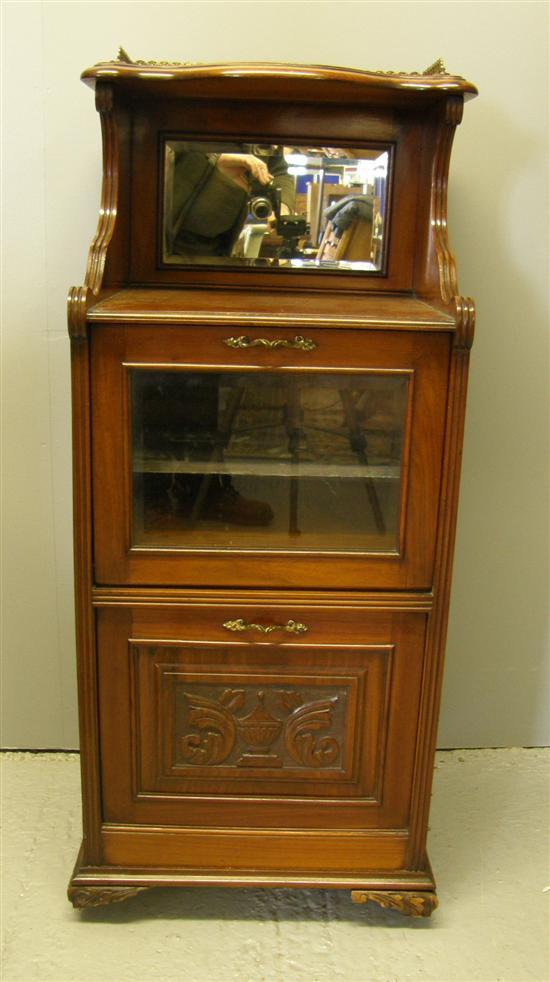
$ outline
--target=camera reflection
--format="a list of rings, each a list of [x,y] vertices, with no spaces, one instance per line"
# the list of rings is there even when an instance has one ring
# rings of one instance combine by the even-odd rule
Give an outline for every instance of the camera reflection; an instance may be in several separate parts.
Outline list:
[[[389,148],[340,148],[168,141],[165,146],[164,221],[164,263],[280,266],[290,268],[339,268],[375,272],[382,269],[389,158]]]

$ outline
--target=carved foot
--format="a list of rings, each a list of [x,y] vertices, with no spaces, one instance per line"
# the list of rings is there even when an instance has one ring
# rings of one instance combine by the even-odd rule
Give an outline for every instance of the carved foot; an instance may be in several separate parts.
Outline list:
[[[406,915],[414,917],[429,917],[439,904],[436,894],[432,892],[400,892],[351,890],[351,898],[354,903],[361,903],[374,902],[383,908],[396,910]]]
[[[69,886],[68,891],[68,897],[74,908],[80,908],[97,907],[124,901],[138,894],[144,890],[149,889],[145,887],[121,886],[120,887],[98,886]]]

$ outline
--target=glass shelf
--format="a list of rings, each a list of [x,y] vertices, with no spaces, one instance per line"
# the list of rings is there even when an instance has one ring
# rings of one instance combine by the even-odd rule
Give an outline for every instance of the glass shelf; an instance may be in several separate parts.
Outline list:
[[[160,459],[135,457],[133,464],[134,473],[183,474],[197,474],[244,475],[261,477],[287,477],[350,478],[384,480],[399,480],[401,475],[400,468],[396,466],[374,465],[370,466],[328,463],[317,463],[304,461],[284,462],[230,458],[223,462],[181,460],[173,457]]]

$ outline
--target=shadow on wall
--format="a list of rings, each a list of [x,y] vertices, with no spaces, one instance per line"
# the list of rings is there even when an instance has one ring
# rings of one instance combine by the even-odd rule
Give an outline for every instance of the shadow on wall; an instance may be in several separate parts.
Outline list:
[[[547,647],[546,530],[547,445],[543,445],[545,424],[547,316],[543,292],[546,264],[544,254],[544,210],[531,191],[529,171],[543,155],[531,133],[511,125],[511,120],[481,100],[468,110],[466,125],[477,126],[477,141],[470,131],[470,156],[462,168],[463,182],[451,182],[450,237],[459,254],[458,269],[462,290],[476,297],[477,329],[472,356],[459,522],[439,747],[534,745],[545,744]],[[464,175],[473,175],[466,186]]]

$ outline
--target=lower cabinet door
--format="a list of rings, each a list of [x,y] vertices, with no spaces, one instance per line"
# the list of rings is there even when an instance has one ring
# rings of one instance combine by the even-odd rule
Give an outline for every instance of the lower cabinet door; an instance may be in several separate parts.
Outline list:
[[[98,614],[100,729],[105,861],[123,864],[258,868],[349,869],[375,864],[380,870],[404,867],[411,809],[424,654],[426,615],[420,612],[378,611],[349,606],[256,607],[238,608],[234,605],[165,605],[99,608]]]

